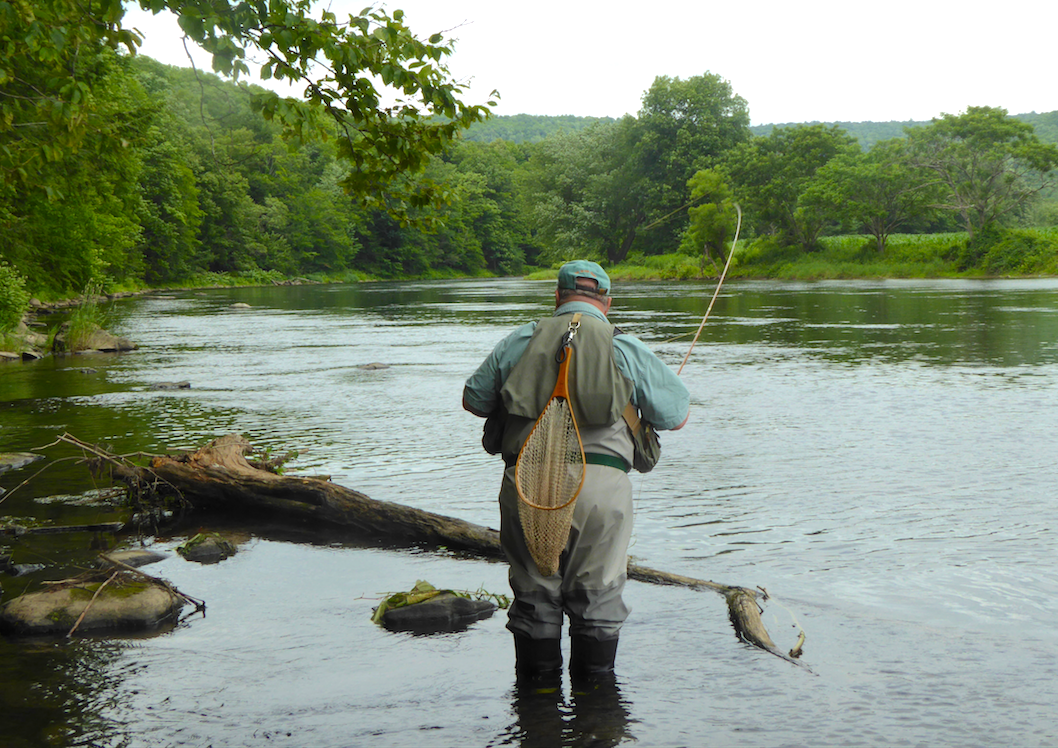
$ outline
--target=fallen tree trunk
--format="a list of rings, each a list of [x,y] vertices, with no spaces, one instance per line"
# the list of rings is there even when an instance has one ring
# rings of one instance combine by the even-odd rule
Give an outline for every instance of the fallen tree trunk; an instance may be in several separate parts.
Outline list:
[[[457,549],[490,558],[504,557],[497,530],[391,502],[374,500],[361,493],[321,479],[280,475],[253,467],[244,457],[253,447],[240,435],[227,435],[194,452],[174,457],[154,457],[148,467],[134,467],[97,452],[98,456],[110,461],[115,476],[137,485],[138,490],[167,488],[177,492],[192,506],[209,510],[265,509],[288,516],[351,529],[359,535],[400,539],[430,546]],[[796,661],[791,655],[780,651],[761,622],[759,600],[767,597],[756,590],[687,577],[629,564],[628,578],[653,584],[672,585],[717,592],[725,597],[733,626],[740,639],[787,660]]]

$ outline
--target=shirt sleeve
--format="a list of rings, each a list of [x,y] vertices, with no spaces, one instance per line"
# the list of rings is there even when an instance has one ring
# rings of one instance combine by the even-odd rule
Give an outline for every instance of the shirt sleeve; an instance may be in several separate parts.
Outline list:
[[[614,337],[615,354],[618,367],[635,385],[633,402],[639,409],[643,418],[657,429],[673,429],[685,421],[689,413],[690,397],[689,392],[680,377],[656,356],[643,342],[627,333]]]
[[[508,376],[526,348],[536,326],[536,322],[531,322],[520,327],[498,343],[490,354],[467,380],[464,387],[463,396],[463,403],[475,413],[488,415],[500,406],[500,391]]]

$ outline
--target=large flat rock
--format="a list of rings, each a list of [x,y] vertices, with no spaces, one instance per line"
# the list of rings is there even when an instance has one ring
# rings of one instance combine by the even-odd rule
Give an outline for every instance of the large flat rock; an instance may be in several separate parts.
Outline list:
[[[119,584],[112,583],[92,602],[98,583],[52,589],[26,594],[9,601],[0,610],[0,632],[9,635],[64,635],[70,631],[81,614],[88,608],[86,615],[77,628],[78,633],[114,633],[140,631],[155,628],[175,620],[186,601],[161,585],[138,580],[126,580]]]

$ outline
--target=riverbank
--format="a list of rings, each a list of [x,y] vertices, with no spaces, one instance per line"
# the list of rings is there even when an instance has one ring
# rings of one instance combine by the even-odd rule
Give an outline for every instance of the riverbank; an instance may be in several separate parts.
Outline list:
[[[728,279],[760,279],[800,281],[847,280],[1058,277],[1058,227],[1031,229],[1006,229],[970,239],[966,232],[931,234],[895,234],[889,237],[884,251],[878,252],[876,238],[866,235],[822,236],[815,251],[806,252],[800,247],[780,246],[773,237],[760,237],[738,241],[728,274]],[[126,297],[154,293],[224,288],[397,281],[463,280],[469,276],[453,271],[431,271],[425,274],[386,278],[355,270],[288,277],[274,271],[255,270],[237,273],[202,273],[175,284],[146,288],[109,288],[107,293],[83,294],[74,298],[45,300],[32,299],[20,327],[0,334],[0,351],[12,358],[47,347],[57,331],[41,332],[38,317],[42,315]],[[677,253],[651,256],[635,255],[618,264],[605,266],[614,281],[665,280],[707,280],[719,278],[726,257]],[[554,279],[559,266],[525,268],[524,277],[530,280]]]
[[[822,236],[815,251],[806,252],[800,247],[781,246],[770,236],[738,241],[728,274],[729,279],[800,281],[836,280],[1020,278],[1058,276],[1058,227],[1035,229],[1010,229],[971,241],[967,232],[931,234],[895,234],[889,237],[884,251],[879,253],[875,238],[867,235]],[[653,256],[632,256],[620,263],[606,267],[611,278],[618,281],[657,280],[702,280],[720,277],[727,254],[710,257],[677,253]],[[526,276],[531,279],[555,278],[557,267],[535,271]]]

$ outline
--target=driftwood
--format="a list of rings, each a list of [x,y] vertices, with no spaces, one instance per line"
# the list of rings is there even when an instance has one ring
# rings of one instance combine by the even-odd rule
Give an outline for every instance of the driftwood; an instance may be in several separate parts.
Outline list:
[[[118,532],[124,528],[125,522],[111,522],[75,525],[29,527],[18,525],[0,525],[0,536],[7,535],[19,536],[24,535],[44,535],[83,532]]]
[[[348,528],[363,536],[401,539],[425,545],[455,549],[490,558],[504,557],[496,530],[454,518],[368,497],[361,493],[323,479],[280,475],[256,468],[244,457],[253,449],[248,441],[239,435],[227,435],[194,452],[175,456],[155,456],[148,467],[135,467],[124,461],[111,463],[115,477],[143,486],[165,487],[180,494],[191,506],[209,510],[262,509],[339,528]],[[773,642],[761,620],[758,600],[766,599],[764,592],[697,579],[630,564],[627,571],[630,579],[661,585],[672,585],[717,592],[725,597],[733,626],[740,639],[794,663],[801,652],[782,653]]]

